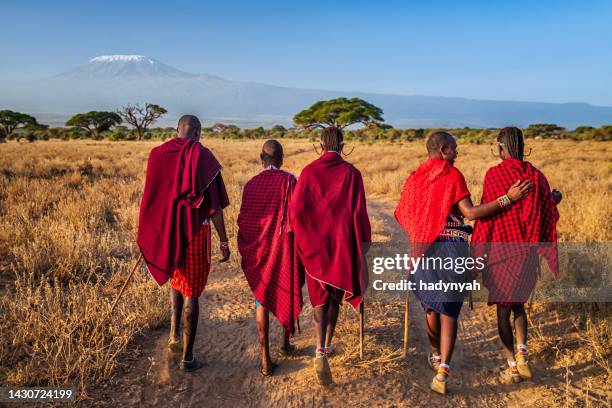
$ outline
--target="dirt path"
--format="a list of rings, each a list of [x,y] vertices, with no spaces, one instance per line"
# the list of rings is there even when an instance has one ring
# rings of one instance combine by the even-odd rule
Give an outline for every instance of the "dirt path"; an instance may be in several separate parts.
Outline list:
[[[433,394],[427,389],[433,373],[426,364],[428,343],[423,326],[423,313],[418,304],[411,303],[410,336],[410,352],[406,359],[400,357],[402,345],[403,303],[394,304],[375,302],[367,303],[367,326],[365,359],[361,362],[358,357],[357,314],[347,306],[342,307],[337,337],[338,354],[330,360],[335,384],[327,389],[315,384],[312,366],[313,347],[310,305],[306,307],[301,317],[302,332],[293,339],[298,351],[296,356],[284,357],[278,351],[281,330],[277,324],[272,326],[273,342],[273,356],[280,366],[275,377],[263,378],[259,373],[259,357],[254,316],[254,301],[242,273],[234,267],[215,264],[206,289],[201,299],[200,323],[195,348],[197,355],[206,359],[208,366],[194,373],[186,374],[177,369],[178,357],[166,352],[167,328],[148,333],[148,338],[141,342],[139,357],[126,363],[126,370],[116,376],[115,382],[93,392],[93,400],[107,406],[194,406],[198,407],[287,406],[423,406],[432,404],[454,406],[548,406],[560,404],[566,389],[562,374],[546,372],[535,360],[536,381],[512,386],[501,385],[495,377],[502,362],[498,352],[496,328],[484,305],[475,305],[475,311],[464,306],[456,350],[453,358],[449,389],[450,394],[445,398]],[[397,243],[403,243],[404,235],[393,219],[389,205],[375,200],[369,207],[377,232],[374,239]]]

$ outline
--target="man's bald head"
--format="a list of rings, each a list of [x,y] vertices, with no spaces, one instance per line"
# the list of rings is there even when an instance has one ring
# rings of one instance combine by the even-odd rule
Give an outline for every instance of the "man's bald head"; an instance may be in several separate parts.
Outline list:
[[[441,131],[430,134],[426,143],[427,149],[429,153],[435,152],[439,151],[440,148],[444,148],[449,145],[454,141],[454,137],[448,133]]]
[[[200,120],[196,116],[192,115],[184,115],[178,120],[177,131],[178,137],[189,138],[196,140],[200,140],[201,125]]]
[[[260,156],[265,165],[273,165],[277,168],[280,168],[282,166],[283,158],[283,150],[282,146],[278,141],[274,140],[268,140],[263,144],[262,151]]]
[[[454,136],[444,131],[433,132],[429,137],[426,144],[429,157],[434,157],[454,162],[457,156],[457,144]]]

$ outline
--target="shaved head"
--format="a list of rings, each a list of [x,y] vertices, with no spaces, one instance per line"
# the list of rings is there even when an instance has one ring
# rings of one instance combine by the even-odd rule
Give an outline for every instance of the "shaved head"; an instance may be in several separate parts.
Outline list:
[[[196,116],[192,115],[184,115],[178,120],[177,130],[178,137],[189,138],[196,140],[199,140],[200,136],[201,126],[200,120]]]
[[[278,168],[282,165],[283,157],[283,150],[282,146],[278,141],[274,140],[267,140],[262,147],[262,151],[260,156],[263,162],[267,165],[273,165]]]
[[[455,137],[446,132],[439,131],[431,134],[428,139],[426,144],[429,156],[429,157],[442,159],[454,163],[457,156],[457,143]]]
[[[450,145],[454,141],[454,137],[447,132],[439,131],[440,132],[435,132],[430,135],[428,139],[426,144],[428,152],[430,153],[439,151],[440,148],[444,148]]]

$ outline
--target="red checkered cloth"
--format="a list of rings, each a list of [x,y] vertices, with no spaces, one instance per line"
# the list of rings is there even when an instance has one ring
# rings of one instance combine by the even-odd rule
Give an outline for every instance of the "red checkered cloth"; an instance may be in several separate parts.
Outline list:
[[[293,175],[282,170],[272,169],[263,171],[249,181],[244,188],[241,207],[238,219],[238,248],[242,258],[242,269],[257,301],[275,316],[283,327],[292,334],[295,332],[295,321],[301,312],[303,303],[301,291],[304,281],[304,271],[299,260],[293,234],[289,226],[288,212],[290,200],[297,181]]]
[[[211,264],[211,230],[210,223],[206,223],[198,232],[194,238],[187,246],[184,258],[180,266],[174,270],[171,282],[171,287],[177,290],[185,296],[197,298],[201,295],[206,284]]]
[[[527,301],[535,285],[539,271],[539,255],[545,258],[553,275],[558,277],[558,260],[556,226],[559,216],[556,204],[553,199],[548,181],[543,174],[530,163],[508,157],[498,165],[488,170],[485,177],[481,202],[489,202],[503,196],[511,186],[519,180],[531,180],[535,188],[528,196],[490,216],[477,221],[472,239],[473,256],[482,256],[486,253],[486,270],[483,276],[485,285],[489,291],[489,304],[519,304]],[[496,245],[492,243],[505,243]]]
[[[470,194],[463,175],[448,161],[437,158],[429,158],[426,162],[422,163],[406,180],[402,189],[401,196],[394,213],[396,219],[408,235],[411,244],[410,249],[411,255],[416,257],[426,253],[431,244],[435,241],[442,230],[453,205]]]
[[[344,291],[346,301],[355,308],[360,304],[368,284],[368,274],[363,261],[363,243],[371,243],[371,228],[367,212],[365,192],[361,173],[351,164],[345,161],[337,152],[325,152],[320,158],[307,165],[300,174],[296,188],[291,201],[290,214],[291,227],[294,231],[300,258],[304,265],[307,275],[319,281]]]

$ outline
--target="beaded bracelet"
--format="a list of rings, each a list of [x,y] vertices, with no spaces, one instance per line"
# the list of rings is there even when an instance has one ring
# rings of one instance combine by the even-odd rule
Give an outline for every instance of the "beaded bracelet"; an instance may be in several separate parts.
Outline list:
[[[512,203],[507,195],[503,195],[505,196],[502,196],[497,199],[498,203],[502,209],[503,208],[508,206]]]

